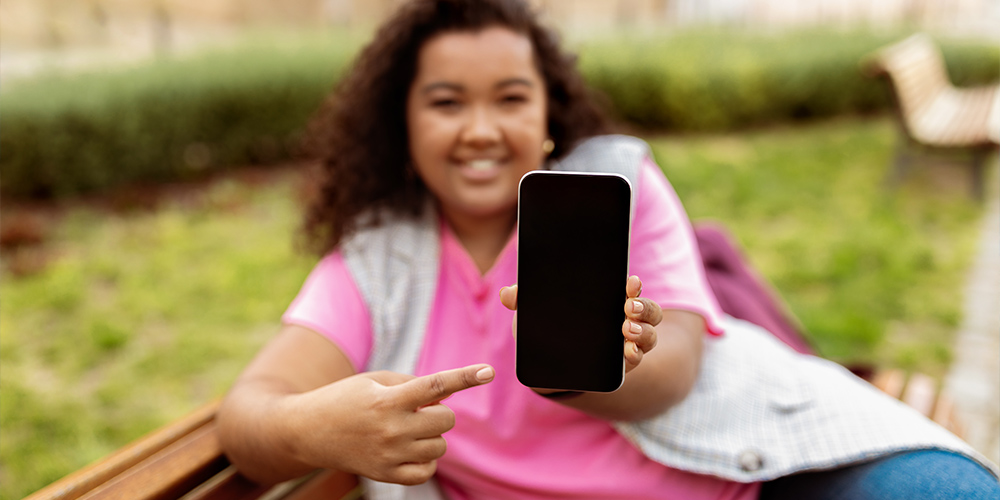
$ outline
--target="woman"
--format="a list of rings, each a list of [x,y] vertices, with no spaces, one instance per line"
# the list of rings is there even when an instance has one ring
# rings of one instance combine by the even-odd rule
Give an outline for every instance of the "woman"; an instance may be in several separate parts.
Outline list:
[[[822,363],[817,368],[768,343],[774,340],[722,316],[704,280],[688,222],[676,196],[640,141],[616,136],[595,137],[607,129],[568,58],[520,0],[417,0],[404,4],[361,55],[322,119],[321,137],[328,150],[321,193],[307,214],[306,229],[323,258],[285,315],[282,332],[262,350],[233,387],[219,414],[221,437],[231,459],[249,478],[274,483],[321,467],[345,471],[370,479],[369,495],[376,498],[440,492],[449,498],[630,498],[750,499],[759,497],[760,481],[794,472],[887,457],[875,464],[891,463],[902,449],[941,448],[942,460],[987,483],[995,481],[984,468],[953,452],[973,452],[921,421],[912,430],[933,434],[920,440],[887,430],[887,438],[870,446],[827,446],[814,458],[753,451],[779,413],[783,422],[837,411],[846,400],[813,399],[801,386],[775,392],[780,399],[759,416],[745,415],[750,429],[719,440],[736,409],[726,392],[745,392],[753,408],[762,387],[789,385],[801,365],[836,394],[853,394],[860,385]],[[493,293],[516,280],[516,189],[521,175],[538,168],[593,170],[606,167],[622,170],[635,181],[635,212],[630,249],[630,273],[622,334],[627,374],[623,387],[612,394],[553,394],[520,386],[514,377],[511,326],[517,286],[502,288],[500,302]],[[860,400],[902,411],[862,388]],[[772,492],[794,485],[769,482]],[[836,436],[839,429],[806,427]],[[784,444],[792,450],[804,441],[797,438]],[[422,485],[417,491],[394,485]]]

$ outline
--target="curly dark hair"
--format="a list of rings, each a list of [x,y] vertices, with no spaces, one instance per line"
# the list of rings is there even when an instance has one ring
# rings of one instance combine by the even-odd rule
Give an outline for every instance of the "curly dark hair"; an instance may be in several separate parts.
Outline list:
[[[419,50],[427,40],[445,31],[479,31],[487,27],[501,26],[526,36],[532,43],[537,67],[545,82],[548,102],[548,133],[556,146],[549,157],[558,159],[583,138],[603,133],[609,128],[604,114],[595,104],[575,66],[575,57],[561,51],[556,34],[539,23],[536,16],[522,0],[409,0],[379,30],[371,43],[360,53],[352,68],[320,110],[311,126],[309,142],[323,160],[317,194],[308,204],[303,228],[307,246],[322,255],[329,252],[361,225],[377,225],[383,208],[396,215],[419,215],[425,203],[428,191],[407,166],[410,161],[406,115],[406,99],[416,73]],[[359,221],[359,215],[370,211],[377,216]]]

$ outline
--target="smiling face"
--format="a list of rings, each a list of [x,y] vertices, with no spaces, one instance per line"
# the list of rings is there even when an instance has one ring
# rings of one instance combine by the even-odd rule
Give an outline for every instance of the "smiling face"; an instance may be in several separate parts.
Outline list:
[[[418,175],[438,200],[446,218],[472,219],[512,215],[516,210],[518,182],[525,173],[540,168],[545,157],[541,146],[547,135],[547,109],[545,84],[535,65],[532,44],[526,37],[505,28],[493,27],[474,32],[446,32],[427,41],[419,51],[417,71],[407,99],[407,119],[410,154]]]

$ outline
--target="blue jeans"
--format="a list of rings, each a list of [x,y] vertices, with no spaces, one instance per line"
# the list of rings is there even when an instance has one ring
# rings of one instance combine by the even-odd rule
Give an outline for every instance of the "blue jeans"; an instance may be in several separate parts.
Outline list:
[[[970,459],[954,453],[940,450],[918,450],[891,455],[869,462],[826,471],[807,472],[784,477],[762,484],[760,500],[790,500],[794,499],[833,500],[1000,500],[1000,483],[989,471]]]

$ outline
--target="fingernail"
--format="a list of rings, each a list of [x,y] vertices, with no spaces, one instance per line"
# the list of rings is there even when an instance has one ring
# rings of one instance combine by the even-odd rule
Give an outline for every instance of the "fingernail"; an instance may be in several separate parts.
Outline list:
[[[642,331],[642,327],[638,324],[634,322],[630,322],[630,328],[629,326],[630,332],[631,332],[635,334],[640,334]]]
[[[494,376],[494,372],[492,367],[485,367],[476,372],[476,377],[478,381],[485,382],[491,380]]]
[[[639,346],[635,343],[633,343],[633,352],[635,353],[639,353]]]
[[[633,300],[632,303],[632,309],[633,313],[640,313],[644,310],[644,306],[642,302],[637,300]]]

